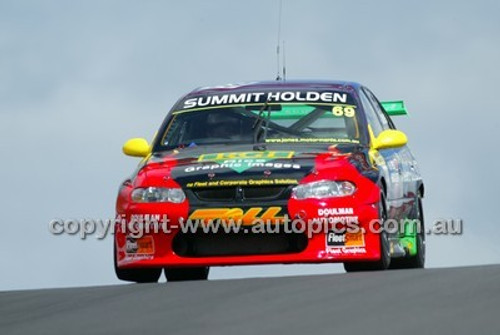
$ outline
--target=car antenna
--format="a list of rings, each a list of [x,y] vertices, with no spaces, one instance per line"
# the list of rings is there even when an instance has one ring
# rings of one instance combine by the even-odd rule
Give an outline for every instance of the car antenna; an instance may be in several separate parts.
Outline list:
[[[285,42],[283,39],[283,67],[282,71],[283,77],[283,81],[286,81],[286,66],[285,49]]]
[[[277,66],[277,75],[276,80],[279,81],[284,80],[284,75],[285,71],[284,64],[283,65],[283,77],[280,72],[281,71],[280,60],[280,52],[281,32],[282,12],[282,5],[283,1],[279,0],[278,22],[278,27],[277,42],[276,46]],[[283,45],[284,47],[284,42]],[[284,62],[284,57],[283,60]]]

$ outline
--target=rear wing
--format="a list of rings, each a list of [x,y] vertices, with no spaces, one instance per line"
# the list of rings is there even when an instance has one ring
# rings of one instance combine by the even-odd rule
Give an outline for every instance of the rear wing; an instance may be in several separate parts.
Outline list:
[[[404,104],[404,101],[400,100],[401,101],[385,101],[381,102],[382,106],[388,115],[393,116],[404,115],[408,115],[407,109],[406,108]]]

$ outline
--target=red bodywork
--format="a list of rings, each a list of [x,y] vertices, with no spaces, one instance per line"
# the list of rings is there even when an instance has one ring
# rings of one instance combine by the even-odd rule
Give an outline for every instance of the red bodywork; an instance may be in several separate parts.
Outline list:
[[[326,244],[326,236],[324,232],[314,234],[303,251],[294,253],[237,256],[181,257],[173,251],[172,242],[177,232],[150,234],[153,240],[153,252],[146,257],[139,257],[126,253],[126,242],[127,234],[119,224],[115,228],[115,236],[117,264],[118,268],[128,268],[178,266],[205,266],[284,263],[312,263],[358,261],[374,261],[380,259],[380,245],[379,234],[370,232],[368,224],[379,217],[378,203],[380,196],[380,190],[377,184],[363,175],[348,159],[350,154],[340,154],[334,151],[316,155],[314,170],[303,178],[299,183],[305,183],[322,180],[345,180],[353,182],[356,186],[356,191],[352,196],[336,198],[297,200],[292,198],[288,199],[288,214],[290,218],[300,217],[304,220],[318,218],[318,209],[352,208],[352,215],[358,217],[359,224],[364,230],[364,252],[349,252],[349,247],[339,248],[334,252]],[[132,190],[136,187],[158,186],[167,187],[181,187],[171,177],[170,170],[179,163],[173,154],[160,161],[149,162],[139,171],[134,179],[124,183],[119,192],[116,209],[117,215],[129,220],[131,215],[144,214],[166,214],[171,222],[177,222],[179,218],[187,219],[190,212],[190,205],[187,199],[182,204],[160,203],[133,203],[130,198]]]

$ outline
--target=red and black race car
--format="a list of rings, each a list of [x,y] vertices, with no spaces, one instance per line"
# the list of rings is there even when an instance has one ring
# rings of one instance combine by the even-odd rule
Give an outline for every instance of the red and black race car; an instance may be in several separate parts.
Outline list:
[[[342,262],[347,271],[382,270],[392,267],[420,268],[424,266],[425,256],[422,203],[424,187],[416,162],[408,147],[406,135],[395,128],[390,116],[407,114],[402,100],[380,103],[369,89],[357,83],[333,81],[276,81],[203,88],[195,90],[180,99],[168,114],[151,144],[140,138],[131,139],[123,147],[124,154],[143,158],[137,169],[120,187],[116,207],[118,220],[115,226],[114,256],[116,273],[119,279],[138,282],[156,282],[164,269],[168,281],[206,279],[211,266],[282,263],[315,263]]]

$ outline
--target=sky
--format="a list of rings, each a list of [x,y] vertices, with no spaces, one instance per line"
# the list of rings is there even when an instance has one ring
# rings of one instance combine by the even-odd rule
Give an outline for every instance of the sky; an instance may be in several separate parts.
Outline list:
[[[0,290],[4,290],[117,284],[112,264],[112,238],[101,240],[91,237],[83,241],[76,236],[54,236],[48,232],[48,223],[55,218],[113,219],[116,193],[120,182],[134,170],[139,160],[122,155],[121,146],[130,137],[145,137],[150,139],[170,108],[180,96],[197,87],[258,80],[273,80],[276,76],[276,49],[278,26],[278,1],[54,1],[3,1],[0,5],[0,210],[0,223]],[[426,187],[424,203],[425,217],[428,225],[441,218],[463,219],[464,233],[460,236],[432,236],[427,239],[427,267],[445,267],[500,263],[500,226],[497,219],[500,162],[496,137],[500,124],[500,113],[497,106],[500,51],[500,3],[496,1],[299,1],[283,0],[281,36],[285,41],[287,75],[288,79],[335,79],[357,81],[367,85],[381,100],[404,99],[411,115],[394,119],[397,126],[408,135],[410,146],[419,163]],[[343,272],[341,264],[325,265],[278,265],[213,268],[209,279],[314,274]]]

